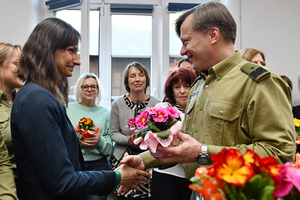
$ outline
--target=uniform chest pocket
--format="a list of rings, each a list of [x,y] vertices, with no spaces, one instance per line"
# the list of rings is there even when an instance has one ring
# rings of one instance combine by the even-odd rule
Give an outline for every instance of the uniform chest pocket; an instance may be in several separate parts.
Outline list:
[[[221,102],[211,102],[209,108],[209,112],[210,118],[207,119],[207,127],[206,131],[209,132],[209,137],[206,139],[210,142],[215,145],[226,146],[231,146],[235,145],[236,134],[238,133],[238,129],[239,117],[241,109],[239,106],[227,103]]]
[[[226,103],[220,102],[211,102],[210,106],[209,111],[210,116],[216,118],[226,121],[231,122],[235,120],[239,117],[240,113],[240,108],[239,106]]]
[[[3,112],[1,113],[0,114],[0,129],[3,135],[6,142],[10,140],[11,140],[10,130],[9,117],[8,113],[4,112]]]

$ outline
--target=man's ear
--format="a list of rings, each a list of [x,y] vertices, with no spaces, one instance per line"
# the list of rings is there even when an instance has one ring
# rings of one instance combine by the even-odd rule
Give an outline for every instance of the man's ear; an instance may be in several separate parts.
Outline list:
[[[219,39],[220,35],[220,32],[218,28],[216,27],[212,27],[209,31],[211,43],[212,44],[216,43]]]

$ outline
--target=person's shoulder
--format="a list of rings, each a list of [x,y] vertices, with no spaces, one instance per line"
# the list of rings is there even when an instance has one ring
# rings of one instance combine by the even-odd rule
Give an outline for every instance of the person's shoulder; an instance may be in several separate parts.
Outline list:
[[[79,104],[77,102],[73,102],[68,104],[68,108],[73,108],[77,106]]]
[[[162,101],[157,98],[151,95],[150,96],[150,101],[157,102],[155,103],[160,103]]]
[[[260,66],[253,63],[249,62],[246,61],[241,67],[240,70],[247,75],[253,80],[258,83],[271,77],[271,74],[274,74],[271,70],[265,67]]]
[[[117,97],[113,102],[113,104],[117,104],[123,102],[124,102],[124,95]]]
[[[55,99],[53,95],[48,91],[44,88],[38,84],[31,81],[29,82],[25,83],[24,87],[23,85],[22,87],[16,96],[16,97],[15,101],[22,100],[28,98],[31,100],[29,101],[45,101],[45,99],[50,99],[48,98]]]
[[[169,106],[172,106],[167,102],[160,102],[162,103],[158,103],[154,106],[156,107],[160,107],[165,108]]]
[[[101,112],[108,113],[106,112],[111,112],[109,111],[111,110],[105,107],[100,105],[100,106],[97,107],[97,110]]]

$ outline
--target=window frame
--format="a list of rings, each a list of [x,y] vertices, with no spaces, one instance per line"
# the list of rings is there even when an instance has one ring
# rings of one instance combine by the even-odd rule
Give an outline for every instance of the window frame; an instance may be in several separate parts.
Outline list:
[[[103,98],[100,104],[108,108],[111,107],[111,36],[111,13],[110,6],[112,3],[123,4],[148,4],[153,5],[152,22],[152,44],[151,67],[150,95],[152,95],[162,100],[164,96],[164,85],[169,73],[169,18],[168,3],[182,3],[182,0],[174,0],[170,1],[166,0],[142,0],[144,1],[136,0],[82,0],[81,8],[81,45],[85,44],[85,46],[81,46],[81,60],[80,75],[89,71],[89,9],[99,9],[100,20],[99,21],[100,25],[99,36],[99,78],[104,90]],[[201,3],[206,2],[203,0],[188,0],[184,3]]]

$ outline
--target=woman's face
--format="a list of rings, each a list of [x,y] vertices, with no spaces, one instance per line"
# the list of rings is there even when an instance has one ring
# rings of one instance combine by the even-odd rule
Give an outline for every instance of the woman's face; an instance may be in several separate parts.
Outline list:
[[[266,64],[264,60],[263,59],[262,55],[260,53],[256,53],[258,54],[254,55],[252,59],[251,58],[251,62],[261,66],[264,67],[266,66]]]
[[[54,56],[55,63],[60,74],[64,77],[71,77],[73,73],[74,67],[81,64],[80,61],[78,54],[78,45],[73,45],[75,46],[70,46],[65,49],[59,49],[55,51]]]
[[[187,61],[183,61],[183,63],[182,61],[179,67],[180,68],[185,68],[190,69],[194,72],[196,73],[196,72],[193,68],[191,63]]]
[[[95,101],[99,91],[98,88],[97,81],[93,78],[86,78],[82,83],[81,87],[82,91],[82,101],[91,101],[91,100]]]
[[[13,90],[17,88],[19,88],[23,86],[23,81],[17,77],[16,72],[18,68],[19,58],[21,53],[20,50],[15,49],[12,54],[12,56],[6,59],[0,67],[0,71],[1,81],[7,89]]]
[[[134,66],[129,69],[128,84],[131,93],[134,92],[144,91],[146,86],[146,77],[144,73]]]
[[[189,92],[191,87],[190,84],[181,81],[181,82],[174,83],[172,87],[173,88],[173,92],[175,100],[175,101],[181,108],[185,109],[187,103],[188,97]]]

